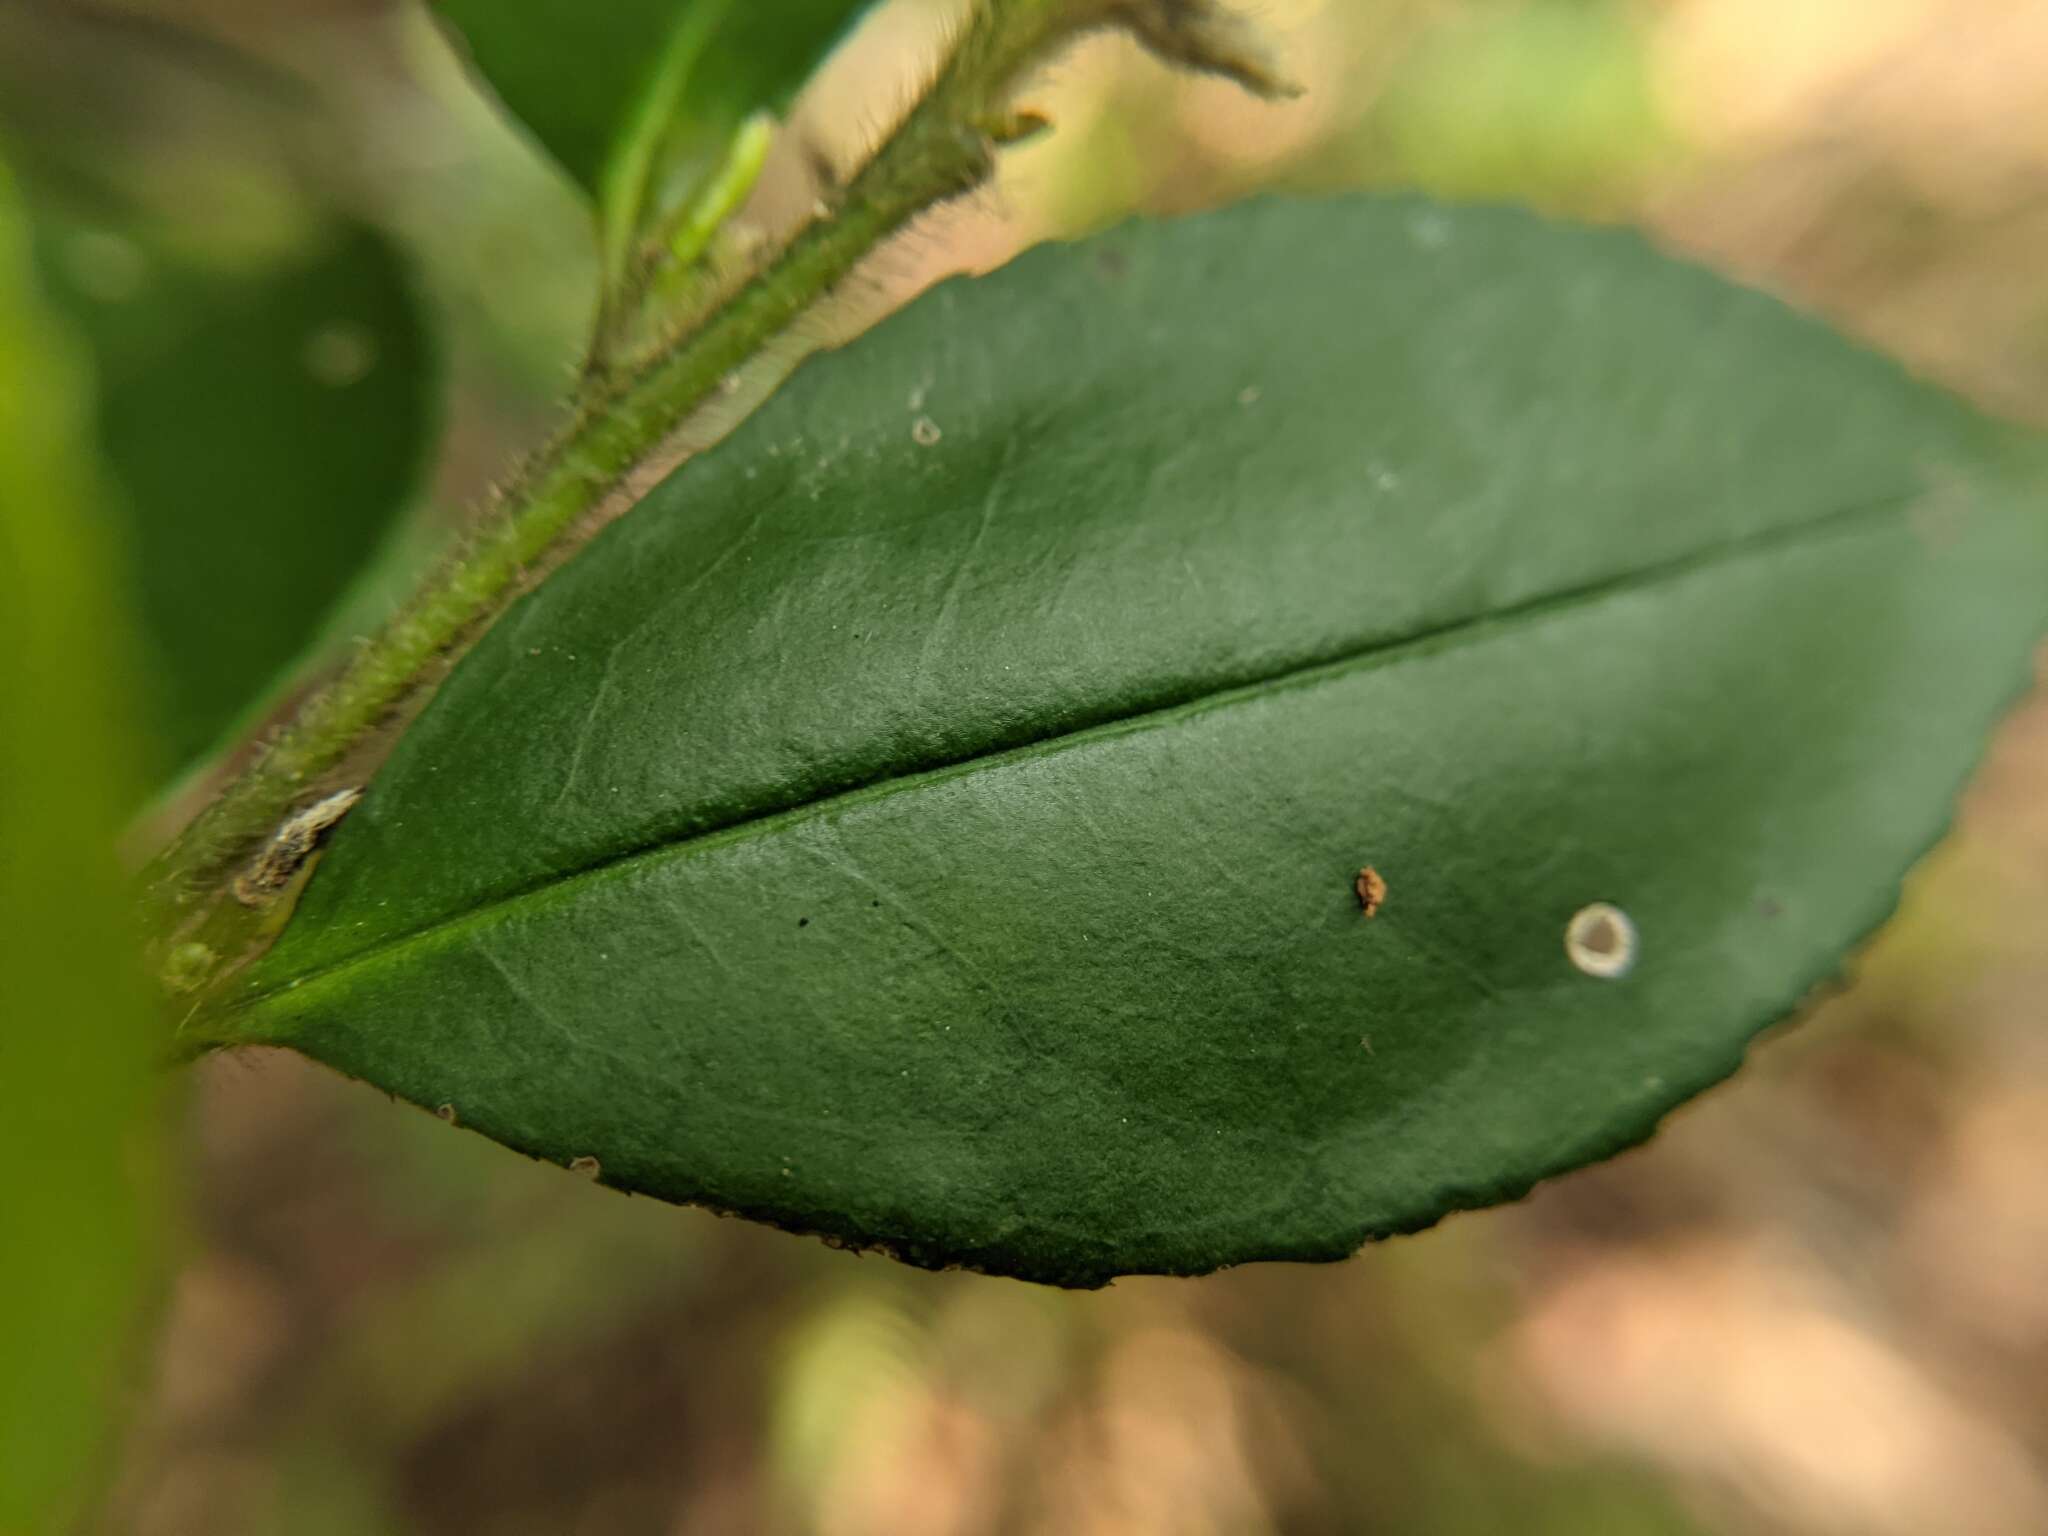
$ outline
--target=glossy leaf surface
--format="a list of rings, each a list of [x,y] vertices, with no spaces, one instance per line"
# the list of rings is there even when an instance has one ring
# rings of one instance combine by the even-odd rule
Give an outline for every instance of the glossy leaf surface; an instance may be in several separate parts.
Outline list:
[[[0,1214],[0,1532],[68,1530],[109,1435],[124,1370],[141,1369],[134,1326],[148,1290],[158,1225],[154,1097],[162,1086],[153,1016],[146,1004],[113,843],[141,782],[112,527],[96,514],[83,369],[30,289],[26,235],[0,176],[0,1159],[8,1171]]]
[[[1989,726],[2023,681],[2048,592],[2048,534],[2024,443],[1785,307],[1656,254],[1631,235],[1556,227],[1519,213],[1361,199],[1257,205],[1035,252],[989,278],[945,285],[847,350],[814,362],[717,451],[687,465],[515,610],[463,662],[344,826],[224,1034],[282,1041],[507,1143],[629,1189],[745,1213],[903,1255],[1067,1283],[1268,1258],[1330,1258],[1633,1143],[1679,1100],[1720,1078],[1891,910],[1904,869],[1941,831]],[[1639,935],[1633,968],[1601,980],[1566,955],[1574,913],[1613,902]],[[1361,909],[1364,867],[1385,881],[1375,916]]]

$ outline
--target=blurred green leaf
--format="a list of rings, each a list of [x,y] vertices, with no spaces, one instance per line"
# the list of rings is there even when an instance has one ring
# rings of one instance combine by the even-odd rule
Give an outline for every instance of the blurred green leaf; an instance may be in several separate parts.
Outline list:
[[[1606,208],[1624,201],[1673,146],[1655,99],[1643,22],[1633,7],[1611,0],[1531,0],[1459,9],[1424,34],[1393,67],[1389,90],[1368,121],[1386,138],[1400,175],[1438,194],[1536,199],[1582,208]]]
[[[1642,1140],[1672,1106],[1720,1078],[1890,911],[1902,872],[1942,829],[1989,726],[2022,684],[2048,601],[2048,523],[2006,462],[2018,439],[1775,302],[1658,255],[1636,237],[1412,200],[1261,203],[1031,254],[987,279],[944,285],[842,353],[814,362],[719,448],[690,462],[498,624],[448,679],[347,822],[220,1035],[280,1041],[489,1135],[622,1188],[731,1210],[905,1256],[1069,1283],[1270,1258],[1332,1258]],[[1374,916],[1354,888],[1368,864],[1388,887]],[[1576,914],[1615,902],[1640,936]]]
[[[133,1367],[134,1326],[159,1236],[156,1039],[127,925],[113,839],[138,790],[136,704],[128,687],[132,640],[117,595],[116,529],[100,516],[87,456],[89,429],[83,371],[31,294],[25,234],[8,185],[0,180],[0,1091],[0,1165],[8,1170],[0,1213],[0,1533],[63,1529],[89,1478],[124,1367]]]
[[[144,634],[149,703],[173,767],[196,758],[234,726],[318,636],[337,602],[384,544],[418,486],[435,433],[439,367],[401,252],[366,222],[336,215],[310,166],[321,137],[304,90],[255,58],[165,20],[0,0],[0,136],[20,167],[44,291],[92,352],[98,449],[126,517]]]
[[[424,317],[398,251],[378,232],[352,221],[330,224],[306,241],[238,262],[222,262],[134,229],[90,226],[46,218],[39,241],[48,288],[91,348],[98,378],[96,433],[131,527],[155,715],[175,762],[190,761],[220,739],[320,632],[323,620],[387,538],[417,486],[435,425],[437,371]]]
[[[733,153],[741,127],[755,112],[782,110],[869,0],[622,0],[599,6],[583,0],[434,0],[436,7],[459,31],[483,77],[547,152],[598,201],[608,249],[616,250],[658,212],[687,202],[708,190]]]

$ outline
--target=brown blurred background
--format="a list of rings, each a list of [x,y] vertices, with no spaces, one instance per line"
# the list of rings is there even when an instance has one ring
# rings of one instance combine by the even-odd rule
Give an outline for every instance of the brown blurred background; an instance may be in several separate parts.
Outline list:
[[[967,1275],[929,1275],[711,1216],[599,1192],[281,1053],[249,1053],[203,1066],[193,1092],[188,1244],[122,1458],[110,1528],[143,1536],[640,1536],[727,1533],[1212,1536],[1281,1532],[2017,1536],[2048,1531],[2048,702],[2040,691],[2002,733],[1952,840],[1911,879],[1901,917],[1854,967],[1854,982],[1637,1153],[1332,1267],[1258,1266],[1197,1281],[1136,1280],[1077,1296]],[[1010,158],[999,190],[912,233],[835,318],[841,331],[943,271],[994,264],[1025,239],[1281,187],[1406,184],[1645,224],[1670,246],[1781,292],[1996,409],[2048,424],[2048,3],[2020,0],[1258,0],[1305,100],[1279,109],[1167,73],[1113,39],[1081,48],[1026,95],[1059,129]],[[432,507],[459,509],[542,423],[573,359],[591,268],[569,196],[480,105],[418,15],[336,0],[159,0],[317,77],[333,183],[415,242],[454,329],[452,427]],[[804,203],[813,161],[848,163],[912,88],[949,6],[901,0],[878,11],[808,96],[750,216],[768,226]]]

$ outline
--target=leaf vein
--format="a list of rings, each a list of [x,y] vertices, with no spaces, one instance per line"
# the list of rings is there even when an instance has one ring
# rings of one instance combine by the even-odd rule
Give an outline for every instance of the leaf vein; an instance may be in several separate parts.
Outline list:
[[[1434,653],[1716,569],[1833,537],[1868,532],[1872,526],[1905,513],[1920,493],[1904,491],[1837,509],[1800,523],[1754,532],[1657,562],[1542,594],[1487,613],[1469,614],[1404,635],[1383,637],[1338,654],[1307,659],[1261,676],[1235,680],[1190,696],[1153,702],[1121,715],[1018,744],[887,775],[801,803],[746,816],[726,825],[647,842],[493,897],[464,911],[388,936],[357,952],[251,992],[226,1012],[247,1013],[291,990],[302,997],[306,988],[442,937],[459,936],[505,911],[582,885],[628,866],[718,846],[922,786],[1142,730],[1158,729],[1213,710],[1393,663],[1408,655]]]

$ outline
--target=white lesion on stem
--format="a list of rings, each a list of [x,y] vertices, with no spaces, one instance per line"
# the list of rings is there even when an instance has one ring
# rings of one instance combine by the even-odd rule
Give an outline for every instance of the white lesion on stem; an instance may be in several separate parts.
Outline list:
[[[245,907],[260,908],[270,905],[284,891],[329,834],[363,797],[360,786],[337,791],[288,817],[233,882],[234,896]]]

